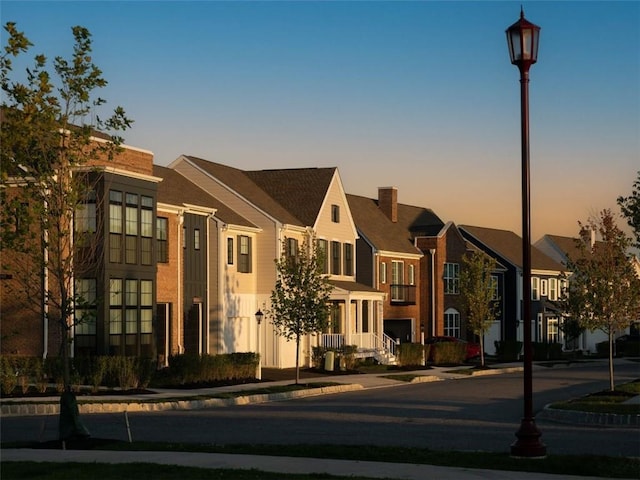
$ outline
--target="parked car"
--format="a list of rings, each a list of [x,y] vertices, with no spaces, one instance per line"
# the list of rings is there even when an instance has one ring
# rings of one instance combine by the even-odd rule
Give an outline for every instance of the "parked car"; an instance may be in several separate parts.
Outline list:
[[[432,344],[450,342],[455,342],[463,344],[466,346],[466,354],[465,361],[467,361],[479,357],[481,352],[479,343],[471,342],[456,337],[448,336],[437,336],[435,337],[431,337],[425,340],[425,344]]]
[[[640,335],[633,333],[635,334],[626,334],[619,337],[615,340],[615,352],[617,356],[640,356]]]

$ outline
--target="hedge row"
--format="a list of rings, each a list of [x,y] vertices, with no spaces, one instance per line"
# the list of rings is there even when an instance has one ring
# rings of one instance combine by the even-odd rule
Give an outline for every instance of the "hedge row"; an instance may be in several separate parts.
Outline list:
[[[206,355],[187,354],[171,356],[169,360],[169,367],[160,372],[155,381],[166,386],[218,382],[234,380],[242,380],[255,378],[259,357],[258,353],[248,352],[246,353],[235,353],[220,355]]]

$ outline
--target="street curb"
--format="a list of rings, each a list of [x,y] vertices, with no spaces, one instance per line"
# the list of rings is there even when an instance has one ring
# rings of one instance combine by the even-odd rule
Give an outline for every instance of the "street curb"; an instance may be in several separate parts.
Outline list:
[[[267,394],[243,395],[231,398],[212,398],[189,400],[188,397],[183,400],[155,401],[112,401],[101,403],[82,403],[82,400],[78,400],[78,409],[80,414],[136,412],[152,412],[176,410],[186,410],[263,403],[299,398],[345,392],[364,389],[361,384],[348,384],[317,388]],[[32,402],[27,403],[4,404],[0,406],[0,417],[39,415],[59,415],[59,403],[36,403]]]
[[[625,415],[619,414],[587,412],[552,408],[551,404],[547,404],[541,412],[536,417],[542,419],[548,420],[560,423],[566,423],[597,426],[620,427],[635,427],[640,426],[640,415],[635,415],[631,414]]]

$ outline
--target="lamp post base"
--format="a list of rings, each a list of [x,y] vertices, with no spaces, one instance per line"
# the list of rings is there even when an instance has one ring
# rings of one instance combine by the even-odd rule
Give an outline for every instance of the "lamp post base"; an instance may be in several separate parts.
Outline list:
[[[519,429],[516,433],[517,440],[511,445],[511,456],[519,458],[542,458],[546,457],[546,445],[540,441],[541,433],[536,426],[533,418],[523,418]]]

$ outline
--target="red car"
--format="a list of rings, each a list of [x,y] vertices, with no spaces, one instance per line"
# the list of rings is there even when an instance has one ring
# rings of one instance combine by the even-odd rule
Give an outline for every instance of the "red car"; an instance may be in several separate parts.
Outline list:
[[[425,340],[425,344],[431,344],[449,342],[455,342],[465,344],[466,348],[466,354],[465,361],[480,357],[481,352],[480,350],[480,346],[478,343],[465,341],[459,338],[448,336],[438,336],[436,337],[431,337]]]

